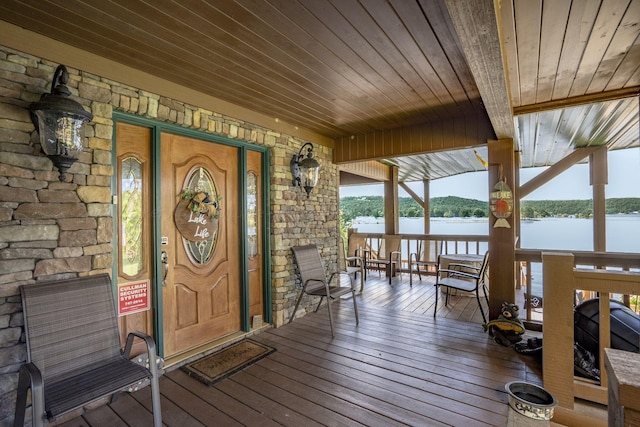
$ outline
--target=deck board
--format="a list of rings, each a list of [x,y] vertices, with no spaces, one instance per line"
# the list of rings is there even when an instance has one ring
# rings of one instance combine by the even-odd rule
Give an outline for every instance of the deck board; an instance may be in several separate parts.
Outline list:
[[[534,358],[521,355],[496,343],[484,332],[475,298],[455,296],[447,308],[440,299],[437,316],[433,316],[435,293],[432,277],[424,277],[410,286],[408,274],[395,278],[390,285],[383,275],[370,274],[363,293],[356,296],[361,320],[356,324],[350,295],[334,303],[336,336],[332,339],[326,307],[279,328],[272,328],[251,336],[255,340],[277,348],[276,352],[211,387],[206,386],[178,369],[169,368],[160,381],[164,425],[180,427],[208,425],[284,426],[317,425],[354,426],[390,426],[403,425],[426,426],[451,425],[478,426],[507,426],[509,410],[504,386],[508,381],[525,380],[541,384],[540,363]],[[148,387],[135,393],[122,395],[117,402],[91,410],[61,425],[76,426],[152,426],[150,391]]]

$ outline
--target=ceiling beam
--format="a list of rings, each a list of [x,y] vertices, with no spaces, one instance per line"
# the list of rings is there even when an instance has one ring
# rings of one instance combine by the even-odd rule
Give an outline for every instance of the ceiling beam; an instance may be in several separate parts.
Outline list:
[[[514,115],[521,115],[564,108],[615,100],[639,96],[640,94],[640,86],[635,86],[616,90],[585,95],[533,104],[516,107],[513,107]]]
[[[363,162],[346,163],[338,165],[338,169],[343,172],[361,177],[378,182],[383,182],[391,180],[391,167],[378,161],[365,161]],[[342,182],[341,180],[341,185],[345,185]]]
[[[364,134],[341,137],[334,140],[334,156],[333,161],[337,164],[367,160],[378,160],[420,154],[437,151],[444,151],[477,146],[495,138],[491,123],[483,110],[475,114],[432,121],[418,125],[400,128],[375,131]]]
[[[585,158],[602,147],[603,146],[591,146],[589,147],[577,149],[552,166],[520,186],[517,194],[520,198],[524,198],[544,184],[548,182]]]
[[[494,0],[445,0],[450,15],[464,53],[496,135],[497,139],[513,139],[515,134],[510,96],[502,53],[501,43]]]
[[[424,200],[407,185],[407,184],[403,182],[399,182],[399,186],[406,192],[424,209]],[[427,212],[426,209],[425,212]]]

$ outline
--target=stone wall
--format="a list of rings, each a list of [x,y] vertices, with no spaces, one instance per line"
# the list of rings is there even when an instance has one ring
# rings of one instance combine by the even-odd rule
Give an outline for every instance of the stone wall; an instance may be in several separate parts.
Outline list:
[[[274,326],[280,326],[288,319],[296,294],[294,268],[290,246],[314,242],[322,247],[326,265],[335,266],[338,222],[338,170],[331,162],[332,153],[330,148],[315,144],[315,153],[322,166],[319,184],[308,200],[303,190],[291,188],[290,160],[305,141],[191,105],[131,87],[71,68],[69,86],[74,98],[94,114],[94,119],[87,128],[85,150],[70,170],[64,183],[58,180],[58,172],[41,150],[27,107],[48,90],[57,64],[0,46],[0,426],[10,425],[13,418],[17,372],[26,359],[19,286],[40,281],[112,271],[113,225],[110,184],[113,171],[111,160],[114,109],[270,148],[271,157],[270,174],[270,201],[272,300]],[[312,302],[307,300],[303,308],[309,310]]]

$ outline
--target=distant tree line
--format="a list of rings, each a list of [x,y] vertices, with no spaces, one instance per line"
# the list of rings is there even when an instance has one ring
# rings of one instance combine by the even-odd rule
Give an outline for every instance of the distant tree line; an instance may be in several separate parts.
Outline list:
[[[574,216],[588,218],[592,216],[592,200],[541,200],[537,201],[521,201],[521,217],[530,218],[539,218],[551,216]],[[488,217],[488,202],[451,196],[430,199],[430,217]],[[384,216],[384,201],[382,196],[358,196],[340,198],[341,220],[348,222],[360,216],[367,216],[380,218]],[[640,212],[640,198],[613,198],[606,200],[606,213],[611,214]],[[404,217],[424,217],[423,208],[411,197],[400,197],[399,202],[399,216]]]
[[[553,200],[539,200],[535,201],[521,201],[521,217],[530,218],[542,218],[552,216],[574,216],[584,218],[590,218],[593,213],[592,200],[565,200],[561,201]],[[636,212],[640,212],[640,198],[612,198],[606,200],[606,214],[628,214]]]
[[[430,217],[486,217],[488,214],[488,203],[482,201],[451,196],[444,197],[432,198],[430,201]],[[380,218],[384,216],[384,201],[382,196],[357,196],[341,198],[340,203],[341,216],[346,221],[350,221],[360,216],[368,216]],[[413,198],[407,197],[401,197],[399,200],[399,215],[402,217],[423,217],[424,213],[423,209]]]

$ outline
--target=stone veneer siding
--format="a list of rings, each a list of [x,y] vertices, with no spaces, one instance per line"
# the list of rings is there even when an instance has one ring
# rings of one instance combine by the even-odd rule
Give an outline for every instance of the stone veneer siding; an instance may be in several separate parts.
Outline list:
[[[58,64],[0,46],[0,427],[12,424],[19,368],[26,360],[19,286],[40,281],[94,274],[112,271],[112,242],[114,219],[111,215],[111,180],[113,173],[111,158],[113,127],[112,112],[117,110],[266,147],[271,151],[270,202],[272,298],[273,324],[278,327],[287,321],[297,293],[291,246],[313,242],[322,247],[327,266],[335,266],[338,229],[338,169],[331,163],[332,149],[315,143],[314,151],[322,166],[319,184],[308,200],[302,189],[292,189],[289,161],[305,141],[211,111],[131,87],[68,67],[70,75],[69,87],[75,99],[94,114],[94,119],[87,128],[85,150],[69,171],[66,182],[60,182],[51,161],[42,153],[27,107],[49,89],[54,71]],[[311,310],[313,301],[308,299],[301,309]]]

